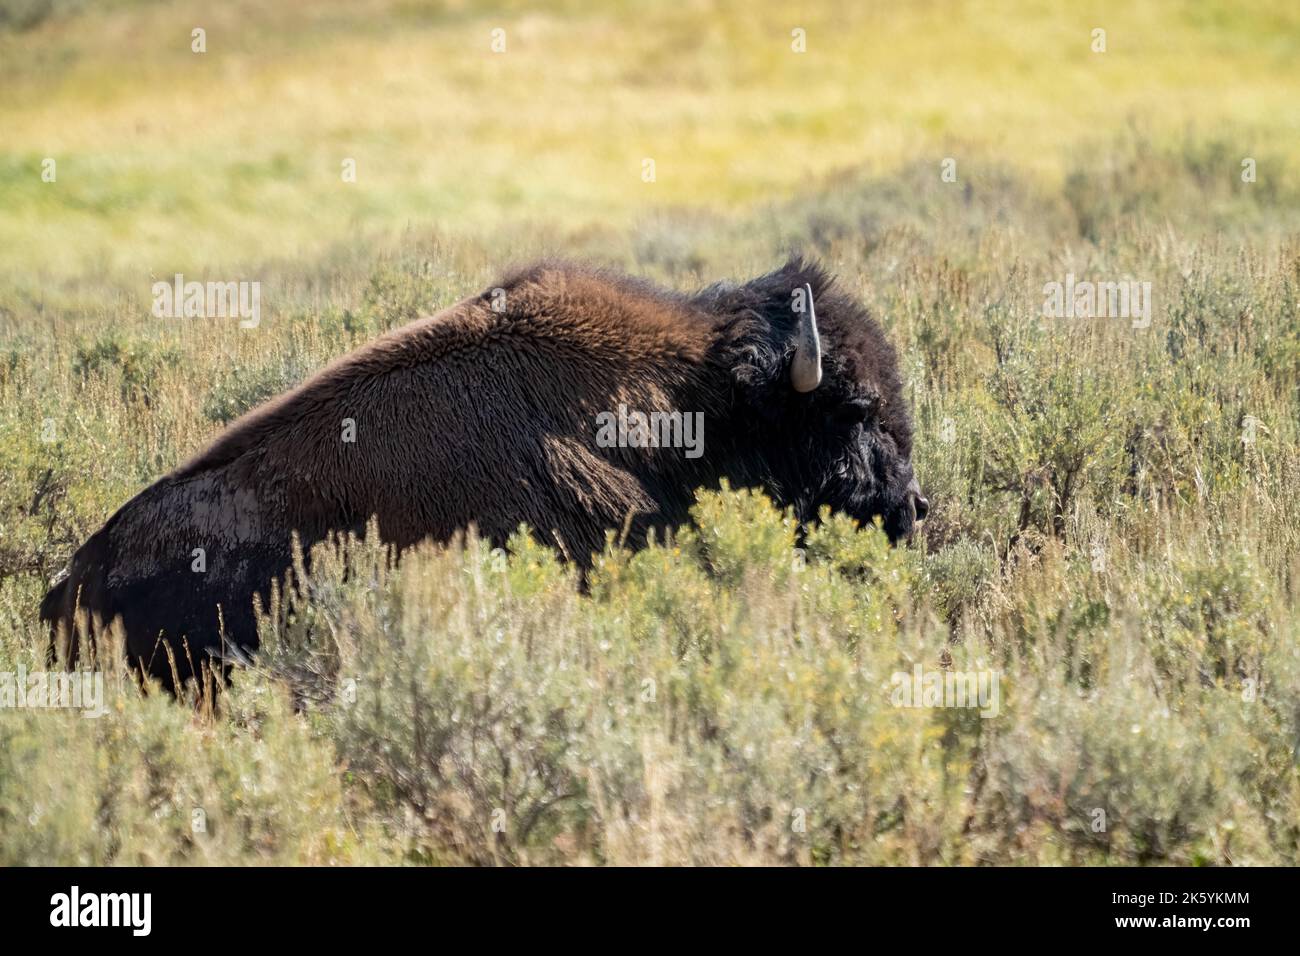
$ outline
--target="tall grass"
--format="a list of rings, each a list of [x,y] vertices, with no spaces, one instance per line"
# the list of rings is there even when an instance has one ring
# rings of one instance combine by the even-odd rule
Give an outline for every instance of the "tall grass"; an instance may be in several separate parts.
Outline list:
[[[731,491],[701,497],[694,526],[638,555],[608,550],[584,592],[556,557],[520,535],[506,555],[469,540],[416,552],[394,569],[375,540],[323,546],[311,574],[268,610],[259,666],[239,673],[218,714],[189,711],[110,679],[110,713],[96,721],[60,712],[0,710],[0,842],[6,862],[935,863],[1295,863],[1300,855],[1300,660],[1296,586],[1300,340],[1300,257],[1287,207],[1246,190],[1203,188],[1194,153],[1155,152],[1156,180],[1118,179],[1081,163],[1060,193],[1042,192],[1005,172],[964,192],[923,170],[882,179],[846,176],[807,196],[736,218],[664,213],[654,231],[611,232],[573,248],[677,286],[769,267],[790,243],[817,254],[879,315],[900,348],[918,424],[916,466],[934,507],[922,534],[907,548],[833,517],[796,549],[795,526],[761,498]],[[229,417],[381,330],[487,284],[504,251],[411,234],[400,256],[343,255],[283,273],[261,327],[156,318],[128,291],[94,313],[53,306],[42,329],[9,318],[0,371],[5,482],[0,498],[0,665],[37,667],[44,647],[33,613],[46,579],[121,500],[205,442]],[[1067,272],[1153,282],[1153,321],[1043,319],[1041,286]],[[893,706],[891,676],[926,669],[996,671],[1002,686],[999,713]],[[1165,202],[1168,216],[1134,216],[1130,206]],[[510,239],[514,252],[547,244],[544,234]],[[1193,211],[1160,196],[1200,196]]]

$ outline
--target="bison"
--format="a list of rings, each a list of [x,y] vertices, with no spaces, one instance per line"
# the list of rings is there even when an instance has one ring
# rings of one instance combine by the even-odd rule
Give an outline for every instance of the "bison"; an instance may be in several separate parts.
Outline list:
[[[383,539],[399,550],[427,538],[443,542],[470,525],[499,545],[522,523],[585,569],[611,529],[624,531],[634,547],[653,529],[687,523],[695,489],[729,484],[762,489],[806,523],[825,505],[865,522],[879,517],[891,540],[906,537],[928,508],[911,468],[912,430],[893,350],[879,326],[819,265],[796,259],[748,283],[716,283],[689,295],[665,291],[642,280],[563,262],[544,262],[516,273],[492,289],[391,332],[332,363],[302,385],[244,415],[199,454],[131,499],[77,550],[64,577],[45,595],[40,614],[52,629],[51,653],[75,654],[74,623],[81,614],[104,623],[120,618],[131,665],[172,687],[225,645],[257,648],[254,603],[290,567],[295,533],[305,549],[336,532],[361,532],[373,517]],[[654,414],[684,415],[700,426],[689,449],[641,426]]]

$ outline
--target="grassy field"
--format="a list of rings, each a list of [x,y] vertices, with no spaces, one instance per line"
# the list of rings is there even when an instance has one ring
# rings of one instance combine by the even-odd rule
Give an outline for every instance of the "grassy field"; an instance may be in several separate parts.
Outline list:
[[[239,673],[218,715],[141,694],[109,666],[106,716],[0,706],[0,863],[311,863],[1300,864],[1300,150],[1300,11],[1291,3],[912,3],[847,13],[836,6],[703,2],[602,7],[395,3],[90,3],[0,0],[0,671],[44,666],[35,606],[69,553],[125,499],[209,441],[230,419],[378,333],[489,285],[509,263],[548,251],[604,262],[679,288],[767,271],[792,247],[819,257],[879,316],[899,350],[917,422],[916,468],[934,511],[910,547],[832,518],[796,552],[794,527],[763,499],[731,491],[700,496],[695,526],[636,556],[610,548],[583,593],[555,557],[520,537],[505,555],[470,541],[416,553],[394,570],[373,540],[322,551],[288,625],[268,625],[259,667]],[[150,283],[174,274],[263,283],[261,325],[151,317]],[[1070,276],[1152,283],[1152,320],[1045,318],[1043,286]],[[891,676],[916,667],[997,674],[999,710],[894,707]],[[192,28],[205,28],[208,53],[190,52]],[[806,29],[807,53],[792,52],[793,29]]]

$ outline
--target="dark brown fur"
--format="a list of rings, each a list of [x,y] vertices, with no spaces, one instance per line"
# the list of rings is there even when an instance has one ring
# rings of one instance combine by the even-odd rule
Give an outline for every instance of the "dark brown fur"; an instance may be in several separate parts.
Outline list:
[[[307,547],[335,531],[360,530],[373,515],[385,540],[401,549],[427,537],[444,541],[471,524],[499,544],[523,522],[585,567],[609,530],[631,524],[634,545],[652,528],[685,523],[695,487],[729,479],[734,485],[761,487],[809,521],[825,503],[865,520],[880,514],[895,539],[911,531],[911,429],[892,350],[877,325],[818,268],[795,260],[774,273],[740,285],[718,284],[691,296],[665,292],[638,280],[562,263],[541,263],[503,281],[505,310],[493,311],[491,290],[396,330],[331,364],[303,385],[241,417],[207,449],[133,498],[75,553],[68,575],[45,597],[41,616],[66,636],[78,608],[105,621],[121,616],[132,660],[166,681],[169,671],[164,641],[178,651],[180,676],[219,642],[218,605],[227,640],[256,647],[251,601],[289,566],[292,533]],[[636,410],[704,413],[704,456],[691,460],[678,448],[601,448],[596,441],[596,416],[621,405]],[[823,345],[824,381],[814,392],[798,395],[786,382],[792,332],[791,289],[812,285]],[[206,552],[206,572],[190,570],[196,547]],[[342,441],[345,418],[355,421],[355,443]]]

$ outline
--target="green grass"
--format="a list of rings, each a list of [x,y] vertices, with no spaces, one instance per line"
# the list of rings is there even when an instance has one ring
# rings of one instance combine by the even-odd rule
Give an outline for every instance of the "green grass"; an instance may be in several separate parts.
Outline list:
[[[744,492],[701,496],[694,526],[635,556],[610,547],[584,593],[557,559],[521,536],[501,555],[472,540],[423,549],[392,569],[374,540],[320,551],[311,580],[269,610],[259,668],[240,672],[218,715],[139,695],[108,660],[108,715],[0,709],[0,863],[306,863],[1297,864],[1300,854],[1300,215],[1294,111],[1282,106],[1296,62],[1294,14],[1287,5],[1119,4],[1071,14],[1045,3],[1012,20],[996,5],[916,5],[844,18],[809,11],[810,54],[792,57],[776,6],[680,5],[594,14],[576,4],[548,14],[373,3],[362,7],[226,5],[208,33],[230,29],[236,65],[190,60],[185,3],[53,13],[28,31],[0,34],[0,240],[6,249],[0,306],[0,670],[39,668],[45,649],[35,610],[49,578],[124,499],[207,443],[230,418],[382,331],[489,285],[508,263],[553,250],[617,266],[677,288],[769,270],[791,246],[820,257],[881,319],[900,354],[917,425],[916,467],[934,511],[907,548],[833,518],[797,549],[790,519]],[[262,325],[150,317],[149,281],[175,271],[263,282]],[[1152,282],[1153,322],[1042,319],[1043,285],[1066,275]],[[893,707],[890,675],[915,666],[997,672],[1000,713]],[[478,46],[497,19],[511,25],[511,53],[494,62]],[[337,185],[337,156],[360,145],[363,189]],[[27,177],[47,149],[61,155],[57,191]],[[1089,60],[1087,30],[1107,25],[1111,59]],[[645,154],[662,157],[654,187],[638,180]],[[958,183],[940,181],[938,159],[958,156]],[[1258,181],[1240,181],[1241,157],[1258,159]]]
[[[1106,150],[1118,128],[1135,123],[1163,148],[1187,135],[1229,137],[1232,162],[1215,173],[1229,178],[1243,156],[1257,159],[1263,184],[1280,181],[1300,160],[1300,127],[1293,101],[1300,75],[1300,10],[1285,1],[1209,4],[1154,0],[1063,5],[1046,0],[802,6],[747,0],[609,5],[440,2],[204,3],[177,2],[88,5],[77,15],[51,15],[31,30],[0,32],[0,245],[14,281],[86,270],[121,272],[131,281],[178,270],[251,268],[270,258],[299,259],[343,238],[405,224],[486,235],[533,220],[569,235],[596,224],[627,226],[665,206],[684,205],[729,211],[787,194],[812,178],[849,168],[885,175],[917,160],[957,159],[963,177],[984,175],[990,163],[1010,163],[1055,187],[1080,153]],[[207,29],[207,53],[190,52],[193,28]],[[1091,52],[1091,30],[1107,29],[1107,52]],[[57,183],[40,181],[44,157],[57,160]],[[506,53],[492,53],[490,31],[506,29]],[[342,182],[341,162],[356,159],[358,182]],[[807,53],[791,51],[794,28],[807,32]],[[641,181],[641,162],[656,159],[656,182]]]

